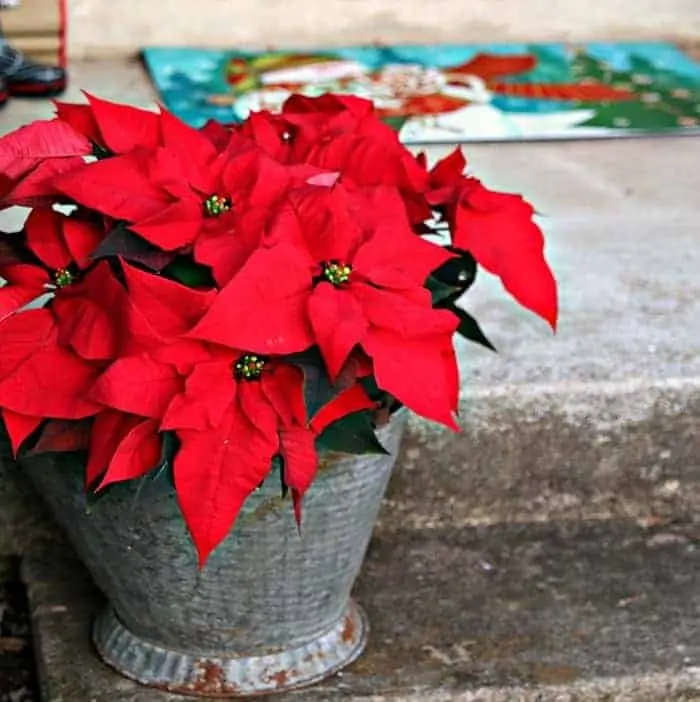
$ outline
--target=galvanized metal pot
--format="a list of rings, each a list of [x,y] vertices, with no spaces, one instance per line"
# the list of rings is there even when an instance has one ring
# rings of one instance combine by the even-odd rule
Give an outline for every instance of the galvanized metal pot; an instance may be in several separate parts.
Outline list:
[[[303,529],[298,533],[289,502],[280,498],[278,484],[265,485],[247,503],[232,532],[199,572],[194,549],[168,479],[157,480],[141,491],[133,484],[118,485],[87,511],[83,487],[83,467],[48,457],[25,464],[32,478],[110,603],[94,624],[93,639],[103,660],[122,674],[144,684],[179,693],[216,697],[250,696],[293,688],[317,682],[358,658],[367,641],[367,623],[364,613],[349,597],[359,571],[395,460],[406,420],[406,411],[399,411],[378,436],[391,455],[351,457],[326,462],[304,501]]]

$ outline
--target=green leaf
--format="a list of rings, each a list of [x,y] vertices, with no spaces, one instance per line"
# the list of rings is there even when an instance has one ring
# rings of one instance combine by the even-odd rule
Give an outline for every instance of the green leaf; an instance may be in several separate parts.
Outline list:
[[[392,412],[402,406],[392,395],[379,387],[374,376],[370,375],[358,380],[372,401],[380,403],[381,408]]]
[[[106,148],[101,146],[93,141],[92,144],[92,156],[98,160],[102,160],[108,158],[115,156],[111,151]]]
[[[92,254],[92,258],[97,259],[118,256],[128,261],[139,263],[155,271],[160,271],[172,261],[174,254],[163,251],[128,229],[125,224],[119,223],[106,237]]]
[[[459,255],[446,262],[429,276],[426,286],[431,292],[433,297],[433,304],[437,306],[445,306],[445,304],[454,302],[466,292],[475,282],[477,273],[477,267],[475,259],[467,252],[448,246],[449,250]]]
[[[479,344],[495,352],[496,349],[486,336],[475,319],[463,309],[451,304],[447,309],[451,311],[459,317],[460,321],[457,331],[460,335],[469,340]]]
[[[311,418],[324,406],[338,395],[342,388],[334,384],[331,380],[318,348],[314,346],[312,349],[287,357],[287,362],[295,365],[301,369],[304,375],[304,394],[307,413],[307,418]]]
[[[426,280],[425,287],[432,293],[432,302],[434,306],[446,300],[455,299],[461,295],[461,289],[444,283],[432,275]]]
[[[392,129],[398,133],[406,122],[409,117],[399,115],[397,116],[387,116],[382,118],[382,121],[392,128]]]
[[[216,284],[213,278],[209,267],[197,263],[189,256],[179,256],[169,263],[163,271],[163,274],[191,288],[206,287],[215,287]]]
[[[458,288],[464,293],[475,282],[477,273],[477,265],[475,259],[467,252],[450,247],[447,248],[451,251],[460,255],[447,261],[438,269],[432,275],[444,284]]]
[[[161,433],[161,456],[158,464],[143,477],[154,482],[164,475],[166,475],[174,488],[173,473],[174,460],[180,447],[180,443],[175,431],[166,431]]]
[[[328,426],[317,439],[316,445],[318,451],[353,454],[386,454],[390,453],[382,446],[376,436],[372,415],[370,411],[365,410],[348,415]]]

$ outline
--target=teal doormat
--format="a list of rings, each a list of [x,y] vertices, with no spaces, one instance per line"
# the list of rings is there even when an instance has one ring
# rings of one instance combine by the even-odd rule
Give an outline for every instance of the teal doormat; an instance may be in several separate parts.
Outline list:
[[[372,99],[383,119],[396,128],[405,143],[425,143],[618,137],[645,134],[690,134],[700,132],[700,65],[670,43],[588,43],[576,45],[548,44],[384,46],[358,47],[303,52],[291,51],[252,52],[185,48],[147,48],[143,53],[144,62],[166,106],[193,126],[202,126],[209,118],[226,123],[240,122],[252,110],[267,109],[276,111],[291,93],[317,95],[327,92],[349,93]]]

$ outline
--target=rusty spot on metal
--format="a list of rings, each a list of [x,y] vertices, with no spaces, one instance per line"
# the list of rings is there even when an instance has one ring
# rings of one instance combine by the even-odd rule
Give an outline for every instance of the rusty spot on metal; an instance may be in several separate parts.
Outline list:
[[[290,674],[285,670],[281,670],[276,673],[270,676],[270,681],[274,684],[277,689],[287,687],[290,683]],[[294,671],[291,675],[294,676]]]
[[[352,643],[355,639],[356,632],[356,628],[355,623],[351,615],[348,615],[345,620],[344,626],[343,630],[341,634],[341,638],[344,643],[348,644]]]
[[[153,686],[172,692],[184,694],[193,694],[212,697],[220,697],[238,694],[241,690],[237,684],[227,682],[222,666],[218,662],[202,659],[195,664],[198,674],[196,679],[182,685],[159,685]]]

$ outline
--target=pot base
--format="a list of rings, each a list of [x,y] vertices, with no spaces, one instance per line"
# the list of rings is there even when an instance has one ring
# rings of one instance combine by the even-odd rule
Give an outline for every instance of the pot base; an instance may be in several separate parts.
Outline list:
[[[124,626],[109,606],[98,617],[93,628],[93,640],[103,661],[122,675],[144,685],[179,694],[215,698],[234,698],[269,694],[313,684],[333,674],[358,658],[367,644],[368,625],[365,613],[354,601],[349,600],[343,615],[330,631],[306,645],[276,653],[249,657],[202,657],[160,647],[137,637]]]

